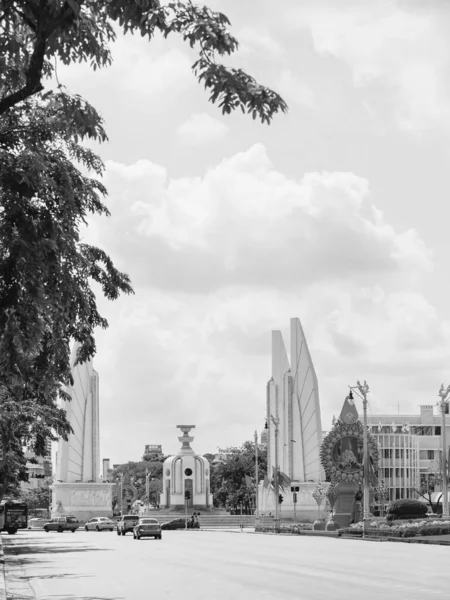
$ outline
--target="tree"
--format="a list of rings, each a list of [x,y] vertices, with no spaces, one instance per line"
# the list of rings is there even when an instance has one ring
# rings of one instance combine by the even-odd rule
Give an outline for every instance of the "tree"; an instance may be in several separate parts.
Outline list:
[[[421,473],[419,486],[414,491],[420,496],[425,499],[431,508],[433,513],[437,514],[439,512],[440,504],[438,501],[433,502],[432,498],[432,494],[439,489],[436,489],[442,486],[442,476],[439,464],[432,463],[427,473]]]
[[[225,458],[211,467],[211,491],[214,495],[215,505],[234,510],[238,510],[242,504],[246,511],[251,511],[251,505],[254,501],[255,487],[255,442],[247,441],[239,447],[230,447],[219,451]],[[267,472],[267,452],[259,447],[258,466],[260,480]]]
[[[71,339],[80,343],[77,360],[83,362],[95,354],[94,329],[98,326],[106,327],[107,323],[98,312],[92,282],[98,283],[107,299],[116,299],[120,292],[132,293],[128,276],[117,270],[108,256],[102,250],[81,242],[78,229],[89,213],[109,214],[100,197],[107,192],[98,180],[83,175],[73,162],[100,175],[103,165],[96,155],[82,146],[81,142],[88,136],[102,138],[104,133],[100,117],[79,98],[60,92],[24,102],[20,108],[13,108],[0,118],[0,306],[0,403],[2,407],[0,427],[0,442],[3,450],[1,494],[23,479],[25,466],[22,446],[26,441],[37,455],[45,455],[46,441],[67,437],[71,430],[64,411],[58,405],[58,397],[70,399],[64,387],[72,383],[70,357]]]
[[[132,294],[129,277],[117,269],[105,251],[80,241],[79,229],[89,214],[109,215],[101,199],[107,192],[99,180],[103,172],[103,165],[99,157],[83,145],[87,138],[101,142],[107,139],[102,120],[95,109],[77,95],[70,95],[60,84],[57,91],[44,92],[44,81],[53,73],[55,61],[59,59],[65,64],[85,60],[95,69],[111,63],[109,45],[115,38],[114,27],[120,26],[123,32],[136,32],[151,39],[158,30],[165,37],[174,32],[198,50],[198,58],[192,67],[197,77],[209,91],[211,103],[218,102],[224,114],[239,108],[268,123],[276,112],[288,108],[278,94],[262,86],[240,69],[232,69],[216,62],[216,57],[232,54],[239,45],[227,30],[228,20],[223,14],[179,0],[161,6],[159,0],[0,0],[0,198],[0,402],[4,410],[0,414],[0,441],[3,450],[1,495],[26,477],[22,443],[27,440],[37,455],[44,455],[46,441],[68,436],[71,430],[64,413],[58,406],[58,398],[70,399],[64,387],[72,383],[69,345],[74,340],[79,343],[77,362],[83,362],[94,356],[96,350],[94,332],[96,327],[107,327],[107,322],[98,312],[93,286],[98,285],[105,297],[114,301],[121,293]]]
[[[20,500],[26,503],[29,510],[42,509],[48,510],[51,503],[52,497],[50,486],[46,485],[45,486],[33,488],[21,492]]]
[[[161,6],[160,0],[53,0],[49,2],[21,0],[0,0],[0,114],[43,90],[43,80],[54,72],[54,59],[60,59],[64,64],[85,61],[95,69],[111,64],[110,43],[116,38],[114,27],[118,25],[124,33],[137,33],[151,40],[157,31],[166,38],[172,33],[178,34],[193,48],[198,48],[198,57],[192,67],[197,79],[210,91],[210,102],[218,102],[224,115],[238,108],[268,123],[279,110],[286,111],[287,106],[279,95],[256,82],[253,78],[241,70],[227,67],[215,60],[238,50],[238,41],[228,32],[229,20],[225,15],[203,6],[194,5],[190,0],[177,0]]]
[[[146,476],[148,473],[149,479],[149,499],[151,504],[155,506],[159,504],[159,494],[162,490],[162,476],[163,464],[166,457],[162,455],[156,460],[156,455],[153,455],[154,460],[150,462],[145,460],[137,462],[130,461],[124,464],[116,466],[112,474],[112,480],[118,483],[122,475],[125,482],[129,482],[135,487],[137,494],[137,500],[145,501],[146,497]],[[120,492],[117,485],[117,489],[113,493],[113,505],[119,503],[120,497]]]

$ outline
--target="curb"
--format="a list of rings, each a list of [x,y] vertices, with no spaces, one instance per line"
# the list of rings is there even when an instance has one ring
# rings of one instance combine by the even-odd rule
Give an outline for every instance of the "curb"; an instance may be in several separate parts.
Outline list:
[[[3,541],[0,535],[0,600],[7,600],[6,584],[5,577],[5,562]]]

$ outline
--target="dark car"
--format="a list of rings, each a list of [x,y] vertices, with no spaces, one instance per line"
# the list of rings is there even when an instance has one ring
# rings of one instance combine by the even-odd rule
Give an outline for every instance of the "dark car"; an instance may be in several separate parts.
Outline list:
[[[142,537],[152,537],[161,540],[162,537],[161,532],[161,527],[157,519],[153,518],[140,518],[138,524],[134,527],[133,532],[133,537],[138,540]]]
[[[117,522],[117,535],[122,535],[123,537],[127,533],[132,531],[139,521],[139,515],[125,515]]]
[[[68,531],[75,532],[75,530],[79,528],[79,522],[75,516],[66,516],[64,517],[59,517],[51,519],[49,522],[45,523],[44,527],[43,527],[46,532],[52,531],[56,531],[61,532]]]
[[[161,529],[166,530],[185,529],[186,525],[185,524],[185,519],[183,518],[177,518],[179,519],[174,519],[170,521],[166,522],[161,525]]]

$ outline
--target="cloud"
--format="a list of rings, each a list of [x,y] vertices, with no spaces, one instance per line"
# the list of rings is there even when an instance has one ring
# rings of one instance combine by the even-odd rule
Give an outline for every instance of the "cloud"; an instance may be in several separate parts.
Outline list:
[[[284,70],[279,78],[276,86],[277,90],[286,101],[288,105],[294,102],[309,108],[315,108],[315,99],[313,90],[304,82],[298,78],[289,70]]]
[[[445,28],[440,26],[441,15],[430,5],[429,10],[416,11],[408,9],[407,5],[393,0],[384,0],[376,3],[358,5],[352,2],[337,6],[327,2],[326,9],[319,3],[295,11],[296,20],[290,14],[290,21],[297,27],[306,27],[310,30],[316,50],[323,55],[333,55],[347,63],[350,67],[355,85],[368,91],[364,106],[370,111],[392,113],[399,129],[414,133],[433,127],[448,128],[450,123],[448,67],[450,50]],[[381,87],[385,90],[381,100],[374,92]]]
[[[279,286],[289,290],[297,279],[307,284],[321,281],[361,279],[382,281],[389,277],[400,287],[423,270],[432,267],[431,253],[414,230],[396,232],[372,202],[368,181],[352,173],[308,173],[298,180],[291,179],[274,169],[263,145],[257,144],[245,152],[239,153],[207,170],[204,176],[169,179],[164,168],[143,160],[130,166],[108,161],[106,183],[110,193],[109,205],[114,215],[110,225],[103,233],[105,244],[132,263],[140,281],[162,289],[185,291],[211,291],[232,285]],[[149,270],[147,265],[152,256],[159,257]]]
[[[284,54],[284,49],[271,35],[260,28],[257,29],[246,27],[239,30],[236,34],[236,36],[240,43],[239,50],[239,54],[244,55],[259,55],[262,53],[267,58],[272,60],[281,59]]]
[[[225,124],[219,120],[212,117],[205,113],[194,114],[177,129],[177,135],[182,142],[188,145],[201,145],[219,141],[225,137],[229,130]]]
[[[361,377],[368,380],[382,408],[404,393],[403,402],[414,409],[425,389],[441,379],[449,360],[450,325],[441,322],[435,309],[412,285],[432,263],[431,253],[415,231],[396,231],[375,206],[368,181],[352,173],[308,173],[296,181],[274,169],[263,145],[256,145],[217,164],[198,177],[170,178],[165,167],[143,160],[129,165],[108,161],[106,183],[110,193],[108,205],[113,214],[108,223],[94,219],[86,235],[109,252],[120,268],[130,273],[137,294],[112,303],[99,299],[101,311],[110,322],[110,330],[98,332],[98,356],[95,363],[101,377],[102,398],[108,399],[108,410],[102,409],[102,421],[111,436],[103,441],[110,454],[123,452],[114,445],[118,435],[139,413],[139,424],[133,425],[136,439],[117,462],[139,455],[138,440],[163,442],[166,451],[177,451],[175,424],[185,419],[197,424],[195,448],[204,452],[243,441],[250,435],[246,429],[262,425],[264,412],[263,389],[270,376],[270,330],[282,328],[287,345],[289,320],[293,315],[301,318],[319,377],[325,429],[333,413],[338,411],[348,384]],[[148,397],[148,403],[142,403],[143,389]]]

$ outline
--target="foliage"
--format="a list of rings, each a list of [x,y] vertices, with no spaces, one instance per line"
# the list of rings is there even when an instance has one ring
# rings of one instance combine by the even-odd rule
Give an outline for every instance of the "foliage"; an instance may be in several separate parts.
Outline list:
[[[52,493],[49,485],[46,485],[21,491],[20,500],[26,503],[29,510],[38,509],[48,509],[51,503],[52,497]]]
[[[415,490],[415,492],[426,500],[434,513],[439,513],[440,502],[437,500],[433,503],[432,494],[442,485],[442,476],[438,463],[433,470],[429,472],[420,474],[420,485]]]
[[[159,505],[159,494],[162,490],[162,478],[163,464],[166,457],[161,455],[151,455],[152,461],[141,461],[137,462],[129,461],[128,463],[116,466],[112,473],[111,479],[115,482],[119,482],[122,475],[124,483],[131,483],[136,490],[137,494],[137,500],[146,501],[146,475],[149,474],[149,501],[154,506]],[[118,484],[113,491],[113,505],[120,504],[120,487]]]
[[[268,123],[276,112],[288,110],[286,104],[278,94],[261,85],[240,69],[231,68],[217,62],[217,57],[233,54],[238,48],[238,41],[228,32],[229,20],[223,13],[211,11],[208,7],[195,5],[190,1],[175,0],[163,5],[157,0],[58,0],[47,2],[20,0],[0,0],[0,114],[44,89],[43,80],[53,73],[56,58],[67,64],[87,61],[94,70],[111,64],[110,44],[116,39],[115,29],[118,25],[123,33],[137,33],[151,40],[157,31],[166,38],[172,33],[180,35],[185,42],[198,51],[198,56],[192,67],[197,78],[210,93],[210,102],[218,103],[225,115],[238,108]]]
[[[23,479],[25,463],[21,446],[26,442],[37,455],[44,456],[47,440],[66,439],[71,430],[64,410],[57,405],[59,397],[69,399],[65,386],[72,384],[70,346],[72,339],[78,343],[77,360],[83,362],[95,354],[94,328],[107,326],[107,321],[98,313],[92,282],[97,283],[107,299],[116,299],[121,292],[132,293],[128,276],[117,270],[104,251],[80,241],[79,229],[90,213],[109,214],[100,198],[107,192],[100,182],[83,174],[80,169],[100,175],[104,166],[95,154],[81,145],[86,137],[105,138],[100,116],[80,98],[68,96],[62,91],[24,102],[20,108],[12,108],[0,118],[0,288],[0,401],[2,408],[0,423],[0,442],[4,450],[2,465],[3,484],[0,495]]]
[[[255,443],[251,441],[246,441],[239,447],[230,447],[218,450],[225,458],[211,466],[211,493],[213,493],[216,506],[221,506],[229,510],[239,510],[242,505],[246,512],[252,512],[255,495]],[[261,480],[267,472],[267,451],[258,445],[258,467],[259,479]]]
[[[88,139],[103,142],[107,139],[102,120],[96,110],[79,96],[68,94],[61,84],[56,91],[44,91],[44,81],[53,74],[58,59],[65,64],[87,61],[94,70],[112,63],[109,45],[115,40],[117,25],[125,32],[139,33],[151,40],[155,33],[179,35],[199,53],[192,70],[210,93],[210,101],[218,102],[224,114],[239,108],[268,123],[276,112],[287,110],[286,104],[278,94],[262,86],[240,69],[230,69],[216,61],[217,56],[230,55],[238,48],[237,40],[226,30],[229,22],[226,16],[189,2],[175,1],[162,6],[158,0],[50,0],[0,0],[0,199],[0,443],[2,447],[0,498],[26,478],[25,460],[21,445],[28,442],[37,455],[44,455],[46,440],[67,437],[71,430],[63,410],[58,407],[58,398],[70,399],[65,388],[72,383],[70,345],[74,339],[77,343],[76,362],[84,362],[95,355],[94,329],[109,325],[98,311],[93,286],[98,286],[106,298],[114,300],[122,293],[133,293],[128,276],[116,269],[110,257],[102,250],[82,242],[79,231],[90,214],[109,215],[101,199],[107,192],[100,180],[104,167],[99,157],[83,144]]]
[[[400,537],[409,538],[419,536],[446,535],[450,534],[450,521],[425,519],[417,520],[418,519],[407,522],[397,521],[393,523],[387,523],[380,521],[376,521],[370,522],[366,532],[368,536],[379,535],[385,537]],[[361,522],[340,531],[341,534],[355,534],[362,533],[363,527],[363,523]]]
[[[387,515],[391,515],[395,518],[420,518],[427,513],[427,508],[426,504],[420,501],[412,499],[401,499],[390,503],[387,509]]]

